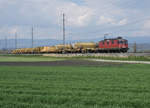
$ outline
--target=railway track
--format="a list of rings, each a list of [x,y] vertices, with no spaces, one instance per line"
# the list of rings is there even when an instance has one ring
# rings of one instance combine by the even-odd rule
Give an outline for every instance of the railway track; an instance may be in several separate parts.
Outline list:
[[[8,55],[14,55],[29,56],[33,56],[31,55],[35,56],[33,55],[38,56],[45,56],[60,57],[76,57],[80,56],[78,57],[82,56],[85,57],[83,56],[87,57],[91,57],[93,56],[97,57],[101,56],[108,57],[124,57],[135,56],[140,57],[141,56],[150,57],[150,53],[89,53],[83,54],[79,53],[75,53],[69,54],[71,53],[67,54],[59,54],[51,53],[49,54],[0,54],[1,56],[5,55],[3,56]]]
[[[84,54],[43,54],[43,56],[47,56],[58,57],[75,57],[78,56],[76,57],[81,56],[85,57],[83,56],[88,57],[89,56],[90,57],[94,56],[95,57],[103,56],[104,57],[124,57],[135,56],[140,57],[138,56],[143,56],[150,57],[150,53],[88,53]]]

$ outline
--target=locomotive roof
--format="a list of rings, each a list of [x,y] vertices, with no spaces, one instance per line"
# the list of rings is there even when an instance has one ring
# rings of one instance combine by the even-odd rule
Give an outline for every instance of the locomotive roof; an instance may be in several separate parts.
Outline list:
[[[123,37],[118,37],[116,38],[110,38],[102,40],[102,41],[111,40],[127,40],[122,38]]]

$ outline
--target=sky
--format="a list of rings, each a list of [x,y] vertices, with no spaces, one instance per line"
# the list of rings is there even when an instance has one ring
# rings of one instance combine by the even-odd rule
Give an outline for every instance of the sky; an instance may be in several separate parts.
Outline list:
[[[120,36],[130,39],[130,38],[134,39],[145,38],[150,39],[150,0],[0,0],[0,37],[1,39],[6,37],[10,38],[14,38],[17,31],[18,38],[31,38],[31,29],[33,25],[35,38],[40,39],[62,39],[62,14],[65,13],[66,25],[66,39],[69,40],[100,39],[104,37],[104,34],[110,34],[106,37],[110,38]]]

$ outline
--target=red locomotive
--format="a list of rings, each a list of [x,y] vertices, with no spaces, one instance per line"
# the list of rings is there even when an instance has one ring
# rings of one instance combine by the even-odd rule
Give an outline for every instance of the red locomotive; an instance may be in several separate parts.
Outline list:
[[[119,38],[105,39],[101,41],[100,41],[98,46],[99,48],[99,52],[111,52],[109,53],[114,52],[114,53],[117,52],[119,53],[122,52],[124,53],[127,52],[129,48],[128,47],[128,41],[127,40],[122,38],[123,37],[117,37]]]

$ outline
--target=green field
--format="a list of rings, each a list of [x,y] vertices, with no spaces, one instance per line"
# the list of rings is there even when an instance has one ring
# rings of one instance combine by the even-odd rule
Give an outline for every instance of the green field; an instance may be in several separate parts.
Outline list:
[[[38,62],[43,61],[53,61],[64,60],[64,58],[57,58],[51,57],[37,56],[0,56],[0,62],[36,62],[40,61]]]
[[[0,108],[150,108],[150,65],[135,64],[137,65],[126,65],[93,67],[13,67],[1,66],[0,69]]]

